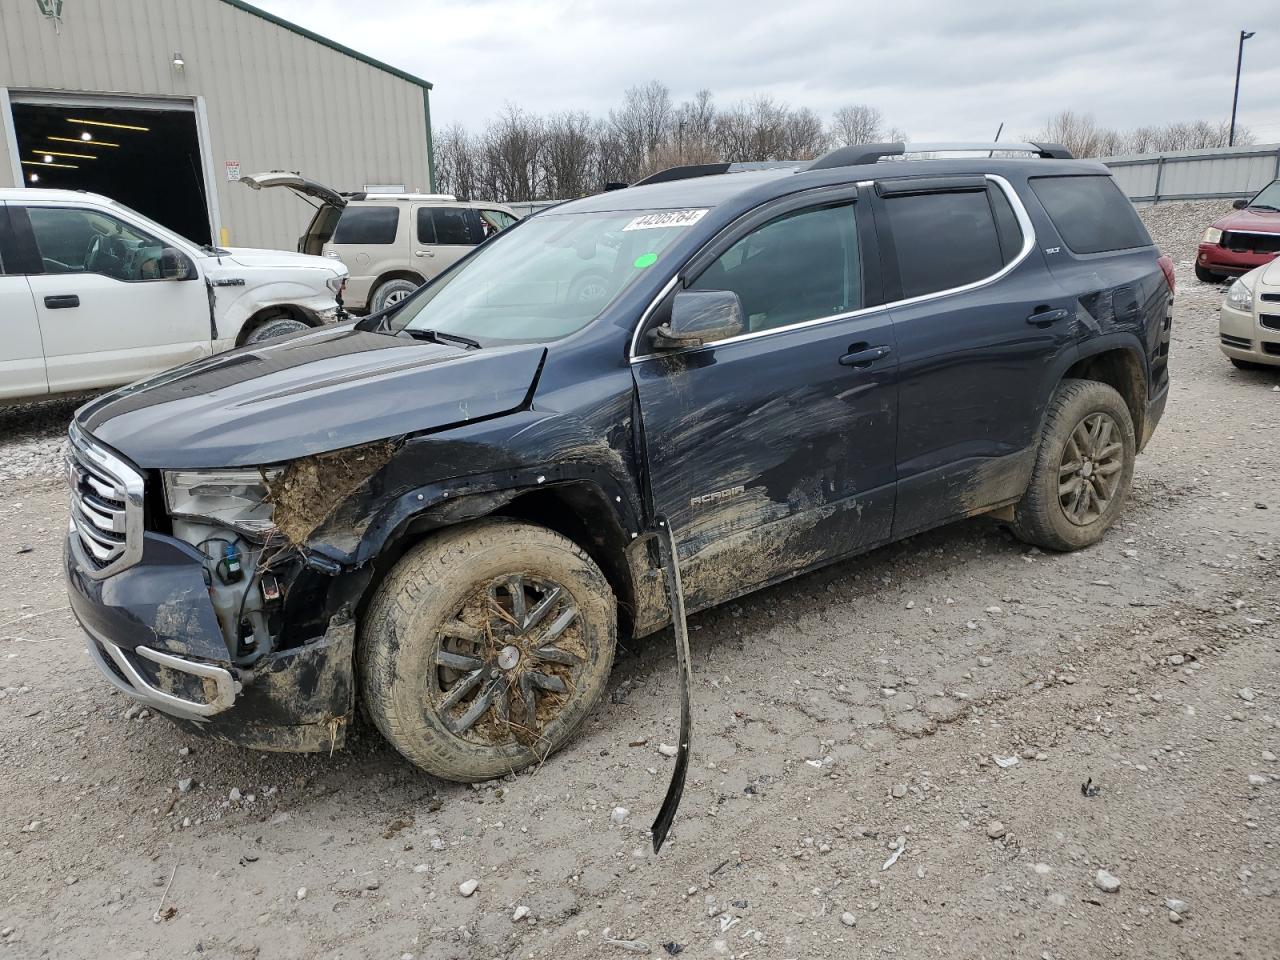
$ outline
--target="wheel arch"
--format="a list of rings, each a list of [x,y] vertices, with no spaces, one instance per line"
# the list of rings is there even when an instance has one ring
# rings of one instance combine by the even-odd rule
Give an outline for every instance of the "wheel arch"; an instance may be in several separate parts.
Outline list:
[[[369,287],[368,299],[371,301],[379,288],[385,283],[392,280],[404,280],[415,283],[419,286],[427,282],[425,277],[413,270],[401,268],[385,271],[376,277]]]
[[[1120,337],[1086,344],[1071,366],[1062,374],[1058,381],[1070,378],[1092,380],[1106,384],[1116,390],[1124,400],[1132,418],[1136,437],[1143,438],[1147,409],[1149,382],[1147,362],[1141,348],[1132,338]]]

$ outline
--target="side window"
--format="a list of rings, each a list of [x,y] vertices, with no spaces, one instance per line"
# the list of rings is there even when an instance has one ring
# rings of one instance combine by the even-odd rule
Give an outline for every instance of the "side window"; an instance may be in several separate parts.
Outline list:
[[[987,191],[980,189],[960,192],[941,192],[887,197],[885,206],[895,248],[904,299],[959,287],[998,273],[1004,264],[994,216]]]
[[[470,208],[454,207],[435,207],[430,210],[435,229],[436,243],[443,245],[477,245],[483,238],[480,234],[478,219]]]
[[[164,242],[113,216],[100,211],[80,208],[30,206],[26,210],[44,272],[50,274],[88,273],[105,275],[121,281],[134,282],[161,279]]]
[[[478,213],[481,221],[480,226],[483,238],[487,239],[491,236],[507,228],[516,222],[516,218],[503,211],[488,209],[479,209]]]
[[[748,331],[766,330],[856,310],[862,303],[860,264],[853,203],[794,212],[768,223],[738,241],[688,285],[688,289],[731,290],[742,300]]]
[[[418,207],[416,214],[416,231],[418,244],[431,245],[437,243],[435,227],[431,209],[426,207]]]
[[[348,205],[343,210],[332,239],[334,244],[390,244],[395,242],[400,216],[400,207],[391,205]]]
[[[1077,254],[1089,254],[1151,245],[1151,239],[1131,203],[1109,175],[1076,176],[1031,178],[1029,182],[1069,249]]]
[[[1006,265],[1016,258],[1023,245],[1024,237],[1015,213],[1004,190],[992,183],[988,188],[989,197],[995,219],[997,233],[1002,255],[1002,263]]]

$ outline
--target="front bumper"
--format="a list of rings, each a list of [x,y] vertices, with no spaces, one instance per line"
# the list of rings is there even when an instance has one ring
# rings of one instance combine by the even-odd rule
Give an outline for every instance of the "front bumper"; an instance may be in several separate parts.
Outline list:
[[[96,579],[77,536],[69,535],[64,546],[64,564],[71,609],[87,634],[90,655],[110,684],[119,692],[208,736],[256,749],[306,752],[332,749],[342,743],[354,701],[352,658],[356,625],[349,618],[334,616],[321,636],[295,647],[268,654],[249,667],[237,666],[230,657],[204,583],[202,558],[192,547],[173,538],[146,533],[140,562],[108,577]]]
[[[1203,269],[1219,274],[1237,276],[1267,263],[1276,258],[1276,253],[1258,253],[1246,251],[1234,251],[1216,244],[1200,243],[1198,248],[1197,265]]]
[[[1254,363],[1280,366],[1280,330],[1263,327],[1252,311],[1241,311],[1224,303],[1220,310],[1220,348],[1227,357]]]

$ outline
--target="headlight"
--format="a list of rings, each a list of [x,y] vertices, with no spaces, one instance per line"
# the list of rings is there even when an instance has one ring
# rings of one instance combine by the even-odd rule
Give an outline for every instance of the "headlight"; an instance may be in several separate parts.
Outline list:
[[[267,535],[275,529],[272,519],[273,505],[268,499],[269,493],[266,480],[275,480],[282,472],[278,469],[271,470],[245,469],[240,470],[190,471],[164,471],[163,476],[166,501],[171,515],[208,520],[253,535]]]
[[[1201,242],[1208,244],[1218,244],[1222,238],[1223,230],[1211,226],[1205,230]]]
[[[347,282],[347,277],[344,275],[329,278],[326,282],[326,286],[335,296],[339,296],[344,290]]]
[[[1226,304],[1237,310],[1248,311],[1252,308],[1253,293],[1251,287],[1245,283],[1244,278],[1239,278],[1231,285],[1226,296]]]

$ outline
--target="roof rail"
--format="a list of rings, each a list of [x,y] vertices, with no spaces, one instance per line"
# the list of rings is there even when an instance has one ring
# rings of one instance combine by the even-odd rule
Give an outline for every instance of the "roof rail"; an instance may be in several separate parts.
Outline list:
[[[749,172],[773,169],[804,169],[809,161],[793,160],[791,161],[762,161],[722,162],[686,165],[669,168],[653,174],[636,182],[632,186],[648,185],[679,180],[730,173]]]
[[[965,152],[1028,152],[1045,159],[1074,159],[1069,150],[1059,144],[1023,142],[987,143],[964,142],[913,143],[894,142],[890,143],[861,144],[844,147],[831,151],[812,163],[807,169],[817,170],[874,163],[884,158],[920,153]]]

